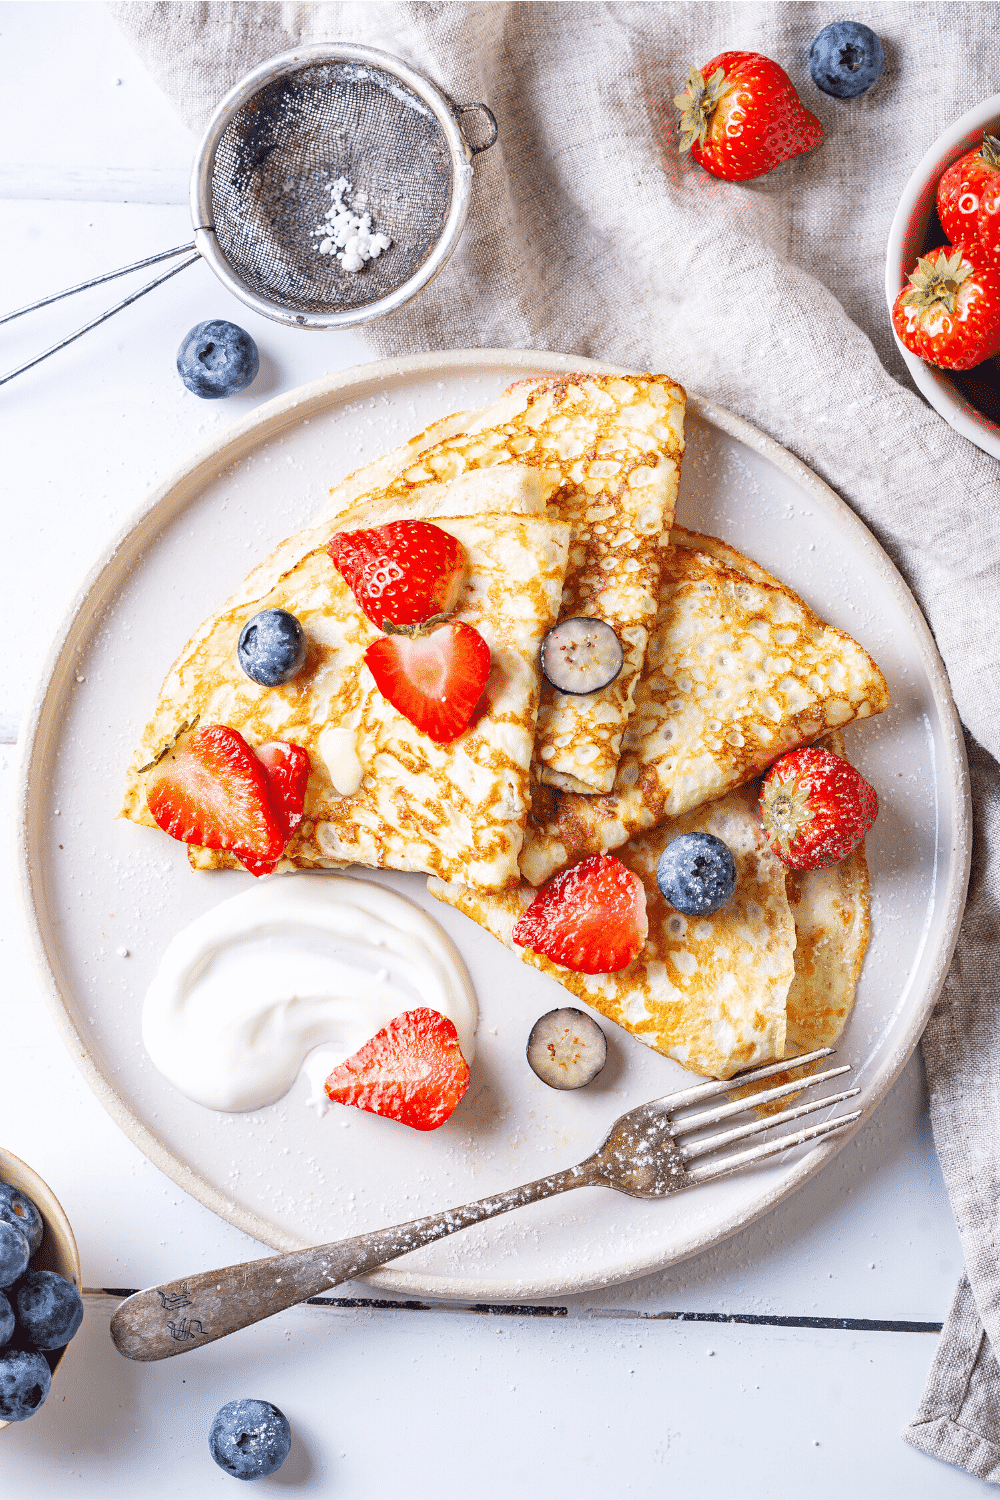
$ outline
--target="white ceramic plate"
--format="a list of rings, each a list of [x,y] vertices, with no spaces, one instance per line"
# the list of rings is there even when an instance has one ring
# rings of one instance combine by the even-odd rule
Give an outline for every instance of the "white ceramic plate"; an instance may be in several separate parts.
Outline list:
[[[248,1115],[216,1115],[184,1099],[150,1066],[139,1039],[143,995],[167,941],[196,914],[251,883],[245,873],[191,874],[182,845],[116,818],[125,768],[168,666],[190,634],[276,542],[314,516],[331,482],[449,411],[484,404],[515,377],[599,366],[576,358],[522,351],[465,351],[361,366],[265,404],[158,488],[89,579],[53,647],[27,728],[21,774],[21,891],[28,930],[53,1011],[72,1054],[109,1112],[151,1160],[214,1211],[274,1247],[290,1249],[410,1218],[544,1175],[584,1157],[622,1110],[690,1083],[692,1076],[609,1024],[609,1064],[591,1088],[564,1094],[547,1089],[526,1067],[523,1048],[532,1022],[566,996],[552,980],[523,965],[472,922],[431,900],[419,875],[371,874],[429,909],[455,939],[469,966],[481,1003],[479,1047],[469,1096],[444,1128],[426,1135],[354,1110],[336,1108],[321,1120],[305,1108],[303,1084],[276,1106]],[[678,520],[723,537],[792,585],[829,621],[849,631],[874,653],[889,680],[894,705],[881,719],[849,730],[852,754],[881,794],[882,812],[868,843],[873,889],[873,937],[842,1056],[853,1064],[866,1116],[877,1106],[915,1045],[944,977],[958,930],[968,871],[968,788],[961,732],[931,636],[903,582],[870,534],[833,492],[774,442],[706,402],[692,399]],[[549,1297],[634,1277],[706,1248],[766,1211],[832,1158],[845,1135],[744,1174],[658,1203],[587,1188],[458,1235],[372,1275],[372,1284],[395,1293],[489,1300]]]

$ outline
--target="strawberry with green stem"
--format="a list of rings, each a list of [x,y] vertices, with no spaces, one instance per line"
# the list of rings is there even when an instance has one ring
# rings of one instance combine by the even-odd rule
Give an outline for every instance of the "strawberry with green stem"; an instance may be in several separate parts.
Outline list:
[[[895,332],[906,348],[931,363],[946,368],[964,370],[974,366],[1000,352],[1000,270],[985,264],[979,245],[962,245],[938,247],[921,256],[909,278],[910,285],[899,294],[893,308],[892,319]]]
[[[984,196],[992,188],[1000,188],[1000,139],[985,134],[981,147],[964,155],[944,172],[938,184],[936,199],[938,215],[945,233],[952,244],[972,244],[980,239],[980,220]]]
[[[827,869],[839,863],[859,845],[877,817],[879,802],[877,793],[853,765],[821,746],[810,746],[791,752],[774,763],[763,780],[760,793],[761,817],[772,852],[790,868],[802,870]]]
[[[791,157],[814,150],[822,143],[824,134],[821,122],[804,107],[788,74],[779,65],[761,54],[734,50],[715,57],[701,70],[691,66],[686,90],[673,101],[681,111],[679,151],[690,151],[695,160],[711,175],[734,181],[745,181],[766,174]]]

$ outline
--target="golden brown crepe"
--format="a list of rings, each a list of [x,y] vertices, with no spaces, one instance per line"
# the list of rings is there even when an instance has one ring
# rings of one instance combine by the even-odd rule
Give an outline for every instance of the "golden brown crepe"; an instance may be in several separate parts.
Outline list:
[[[492,668],[485,695],[485,710],[457,740],[441,746],[419,731],[381,695],[363,661],[365,648],[381,634],[366,618],[312,528],[282,544],[223,608],[200,628],[171,669],[129,771],[123,815],[150,826],[143,772],[185,724],[221,722],[239,731],[251,746],[277,739],[304,746],[312,764],[302,824],[286,851],[282,867],[336,867],[348,863],[436,873],[488,889],[502,889],[518,880],[517,860],[527,809],[528,778],[539,695],[537,660],[540,642],[558,614],[570,529],[559,521],[534,516],[442,518],[440,525],[460,540],[469,558],[469,573],[455,617],[476,626],[491,648]],[[287,609],[300,620],[310,644],[304,668],[281,687],[259,687],[239,667],[235,648],[243,626],[252,615],[269,608]],[[203,850],[193,856],[198,868],[229,868],[235,861],[223,852]],[[330,528],[319,528],[324,543]]]
[[[445,514],[443,510],[406,509],[438,503],[438,493],[452,482],[466,483],[471,473],[516,464],[539,472],[546,479],[547,513],[573,526],[573,538],[560,616],[587,615],[607,620],[622,639],[626,662],[615,681],[599,693],[579,696],[560,694],[545,685],[539,715],[536,754],[543,779],[589,791],[610,791],[656,607],[661,535],[672,525],[683,450],[684,391],[664,375],[604,376],[570,374],[565,377],[519,382],[483,411],[452,417],[344,481],[332,493],[322,519],[340,527],[374,523],[390,514]],[[495,509],[502,514],[507,508],[499,498]]]
[[[649,933],[643,953],[620,973],[603,975],[579,974],[512,942],[512,927],[537,893],[526,881],[517,890],[496,894],[475,892],[460,884],[429,880],[429,892],[477,921],[526,962],[548,974],[578,998],[631,1031],[643,1042],[696,1072],[722,1077],[784,1056],[786,996],[794,973],[795,928],[785,886],[785,867],[768,849],[756,805],[756,787],[748,787],[631,841],[617,852],[620,859],[640,876],[645,887]],[[737,866],[737,887],[732,901],[714,915],[698,918],[685,917],[667,905],[656,884],[656,865],[662,851],[673,838],[696,829],[716,834],[732,850]]]
[[[536,886],[585,855],[617,849],[632,835],[716,798],[758,774],[779,755],[817,738],[824,730],[884,711],[890,699],[884,677],[868,653],[847,634],[823,623],[796,594],[724,543],[675,528],[662,560],[659,608],[612,793],[600,796],[567,795],[536,784],[521,860],[521,873]]]

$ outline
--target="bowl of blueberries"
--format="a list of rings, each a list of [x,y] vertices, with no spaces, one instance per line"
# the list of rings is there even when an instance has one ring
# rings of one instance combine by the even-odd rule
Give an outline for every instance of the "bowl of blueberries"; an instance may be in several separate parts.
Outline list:
[[[46,1183],[20,1159],[0,1147],[0,1428],[30,1418],[44,1403],[68,1345],[83,1320],[83,1304],[80,1292],[81,1271],[75,1238],[63,1209]]]

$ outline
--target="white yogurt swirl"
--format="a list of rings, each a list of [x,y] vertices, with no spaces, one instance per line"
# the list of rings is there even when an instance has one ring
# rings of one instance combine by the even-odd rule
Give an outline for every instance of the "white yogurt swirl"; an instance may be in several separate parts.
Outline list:
[[[474,990],[459,953],[440,926],[419,907],[383,886],[335,874],[276,877],[221,903],[192,922],[169,943],[146,997],[141,1028],[145,1047],[156,1068],[189,1098],[217,1111],[246,1111],[272,1104],[287,1092],[304,1065],[321,1100],[322,1079],[399,1014],[426,1005],[454,1022],[463,1056],[472,1063],[479,1011]]]

